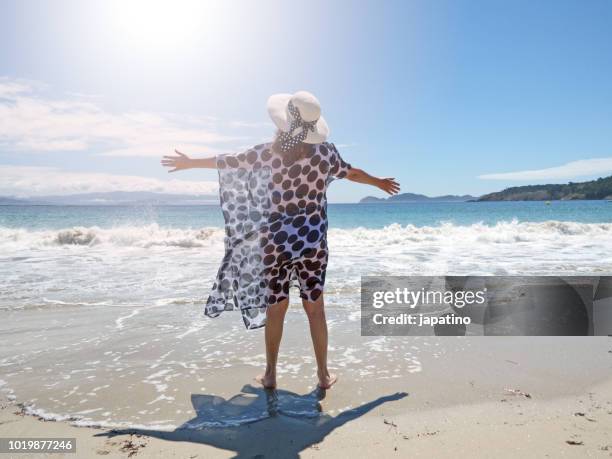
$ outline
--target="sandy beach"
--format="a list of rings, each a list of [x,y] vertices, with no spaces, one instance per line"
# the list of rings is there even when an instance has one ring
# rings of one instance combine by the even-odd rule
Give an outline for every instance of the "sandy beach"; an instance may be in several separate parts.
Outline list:
[[[455,457],[458,453],[476,457],[610,457],[612,453],[612,341],[603,337],[565,338],[422,338],[388,337],[373,344],[371,339],[362,339],[368,346],[383,346],[390,358],[386,363],[381,355],[377,367],[381,372],[391,370],[388,363],[407,346],[409,338],[428,351],[419,355],[422,370],[387,378],[360,378],[361,365],[335,367],[341,381],[325,394],[313,390],[311,369],[301,369],[297,375],[281,371],[278,392],[263,391],[249,378],[257,372],[253,367],[228,368],[204,375],[207,391],[199,391],[197,381],[192,378],[175,395],[176,400],[163,410],[189,402],[191,407],[182,413],[183,425],[173,429],[148,427],[85,427],[82,418],[51,421],[52,417],[29,410],[5,390],[0,418],[0,437],[73,437],[77,439],[77,457],[215,458],[236,457],[286,458],[291,457]],[[289,323],[285,348],[289,350],[307,342],[306,333],[296,320]],[[123,394],[116,392],[99,401],[103,405],[116,406]],[[331,358],[344,352],[337,339]],[[39,404],[48,395],[41,389]],[[139,403],[137,393],[132,408]],[[23,454],[18,457],[41,457]]]
[[[584,394],[539,401],[536,395],[526,396],[500,390],[497,401],[432,409],[413,407],[410,394],[402,399],[391,396],[388,401],[398,404],[390,410],[383,402],[365,414],[347,412],[341,419],[323,415],[315,420],[299,420],[282,414],[262,421],[233,428],[211,428],[170,432],[140,429],[113,430],[72,426],[65,422],[47,422],[32,416],[22,415],[18,406],[3,400],[0,415],[0,435],[24,437],[71,437],[77,439],[77,458],[99,457],[194,458],[259,457],[264,458],[313,457],[456,457],[461,454],[471,457],[590,457],[612,457],[612,384],[608,383],[585,389]],[[17,457],[42,457],[35,454],[21,454]],[[405,413],[397,413],[401,406],[405,408]],[[51,457],[74,457],[60,454]]]

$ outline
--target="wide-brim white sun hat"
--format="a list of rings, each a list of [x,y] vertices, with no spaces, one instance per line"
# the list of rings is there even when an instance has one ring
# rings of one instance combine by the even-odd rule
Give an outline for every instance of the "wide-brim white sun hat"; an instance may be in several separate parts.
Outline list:
[[[317,122],[314,126],[314,130],[308,130],[305,138],[302,142],[310,144],[315,144],[324,142],[329,136],[329,128],[325,120],[321,115],[321,108],[318,99],[312,94],[306,91],[299,91],[294,94],[281,93],[270,96],[267,102],[267,109],[270,117],[276,126],[283,132],[288,132],[294,119],[289,110],[289,101],[298,110],[303,121],[308,122]],[[296,132],[290,133],[293,136],[301,132],[301,128],[296,128]]]

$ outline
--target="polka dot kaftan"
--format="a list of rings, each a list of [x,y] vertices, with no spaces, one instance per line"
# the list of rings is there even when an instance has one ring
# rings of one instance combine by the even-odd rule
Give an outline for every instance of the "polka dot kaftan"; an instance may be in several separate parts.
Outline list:
[[[220,155],[216,158],[219,175],[220,202],[225,224],[225,253],[205,308],[205,315],[216,318],[223,311],[240,309],[247,330],[265,326],[266,307],[288,298],[290,284],[299,287],[301,297],[310,301],[316,301],[323,291],[328,258],[327,237],[327,187],[335,179],[345,177],[351,166],[342,159],[335,146],[330,143],[316,144],[305,157],[295,160],[271,151],[271,143],[258,145],[238,155]]]

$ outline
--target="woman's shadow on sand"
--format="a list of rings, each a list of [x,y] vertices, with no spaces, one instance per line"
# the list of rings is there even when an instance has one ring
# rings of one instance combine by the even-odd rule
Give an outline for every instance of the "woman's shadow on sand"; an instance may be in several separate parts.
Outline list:
[[[133,434],[138,434],[167,440],[207,444],[217,448],[236,452],[235,458],[266,458],[271,457],[298,458],[300,451],[320,442],[335,429],[363,415],[386,402],[399,400],[407,396],[407,393],[397,393],[379,398],[352,409],[344,411],[333,417],[321,411],[320,402],[326,395],[324,390],[316,389],[310,393],[302,395],[283,390],[268,390],[245,384],[240,394],[226,400],[220,396],[191,394],[192,403],[197,416],[173,431],[165,431],[150,429],[116,429],[95,435],[111,437]]]

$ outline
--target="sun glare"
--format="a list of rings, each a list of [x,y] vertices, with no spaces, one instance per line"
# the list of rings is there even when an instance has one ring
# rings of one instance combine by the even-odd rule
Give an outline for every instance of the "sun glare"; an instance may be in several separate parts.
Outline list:
[[[124,40],[128,41],[141,46],[152,46],[156,48],[173,48],[180,44],[196,39],[199,33],[204,32],[203,27],[209,28],[213,22],[214,2],[198,0],[124,0],[116,3],[114,16]]]

